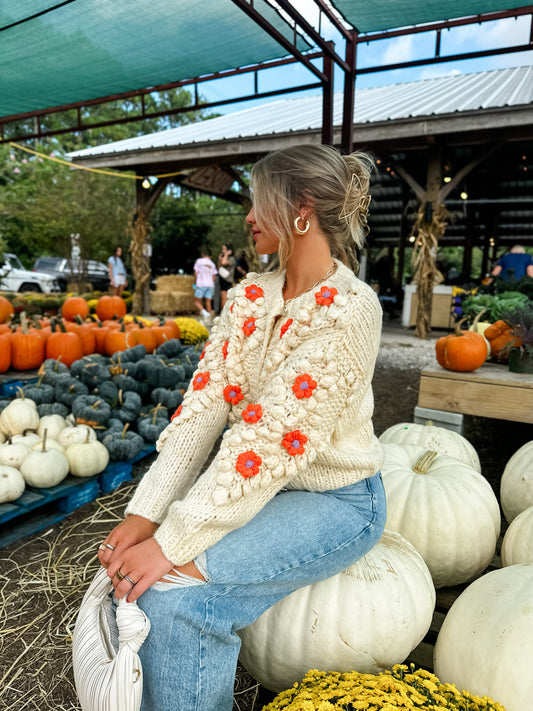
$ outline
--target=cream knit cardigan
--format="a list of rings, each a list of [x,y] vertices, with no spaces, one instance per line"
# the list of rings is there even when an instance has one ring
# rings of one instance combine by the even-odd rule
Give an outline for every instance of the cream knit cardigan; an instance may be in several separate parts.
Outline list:
[[[381,465],[381,449],[372,427],[373,400],[371,381],[380,340],[381,309],[375,292],[338,261],[337,270],[327,281],[285,304],[282,297],[284,273],[252,274],[228,292],[228,301],[220,318],[216,322],[178,414],[160,436],[157,445],[159,456],[141,481],[126,511],[160,524],[155,536],[165,556],[175,565],[183,565],[252,518],[282,488],[321,491],[339,488],[375,474]],[[198,475],[215,443],[227,424],[218,453],[204,473]]]

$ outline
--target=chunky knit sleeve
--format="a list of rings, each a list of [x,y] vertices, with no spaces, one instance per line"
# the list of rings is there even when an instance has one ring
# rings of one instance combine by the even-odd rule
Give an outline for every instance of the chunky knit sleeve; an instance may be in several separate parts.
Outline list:
[[[210,335],[210,340],[206,345],[183,401],[172,421],[161,434],[157,443],[158,457],[144,476],[126,510],[126,514],[137,514],[159,524],[164,519],[172,501],[184,497],[201,470],[216,441],[226,424],[230,405],[222,396],[226,385],[226,368],[227,346],[231,328],[231,299],[229,298],[221,317],[216,321]]]
[[[232,426],[224,435],[219,452],[211,464],[183,498],[173,502],[155,536],[166,557],[176,565],[184,564],[215,543],[230,531],[245,524],[283,487],[300,472],[311,465],[319,453],[330,447],[334,432],[349,402],[352,408],[362,401],[369,387],[379,343],[380,313],[376,299],[369,299],[360,315],[353,309],[346,310],[338,320],[315,319],[315,327],[303,327],[297,344],[286,353],[281,347],[264,370],[265,386],[257,389],[262,393],[257,402],[249,402],[243,408],[240,388],[229,383],[223,390],[223,400],[233,405]]]

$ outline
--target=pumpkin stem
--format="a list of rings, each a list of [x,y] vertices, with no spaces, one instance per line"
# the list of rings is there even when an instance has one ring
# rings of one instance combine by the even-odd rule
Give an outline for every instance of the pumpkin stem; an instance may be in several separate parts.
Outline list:
[[[461,331],[461,327],[463,323],[468,319],[466,317],[457,322],[457,324],[456,322],[454,335],[460,337],[464,336],[463,335]]]
[[[17,385],[16,389],[18,393],[17,397],[18,397],[23,400],[25,399],[25,395],[23,390],[22,387],[18,386]]]
[[[435,459],[438,455],[437,451],[427,450],[417,461],[413,467],[412,466],[413,471],[419,474],[426,474]]]
[[[28,322],[25,311],[20,312],[20,320],[22,331],[25,334],[29,333],[28,332]]]
[[[95,409],[96,408],[101,404],[101,400],[97,400],[94,404],[91,405],[91,409]]]
[[[126,423],[123,429],[121,434],[121,438],[123,439],[127,438],[125,436],[130,424],[131,423]]]
[[[47,433],[47,429],[45,428],[43,433],[42,448],[42,452],[45,453],[46,451],[46,445]]]
[[[162,408],[162,407],[161,403],[158,403],[155,408],[153,408],[152,424],[155,424],[157,416],[158,413],[160,408]]]
[[[477,313],[472,323],[472,330],[477,333],[478,332],[478,324],[482,315],[486,313],[486,309],[483,309]]]
[[[425,426],[433,426],[433,424],[434,424],[432,420],[427,420],[425,424]]]

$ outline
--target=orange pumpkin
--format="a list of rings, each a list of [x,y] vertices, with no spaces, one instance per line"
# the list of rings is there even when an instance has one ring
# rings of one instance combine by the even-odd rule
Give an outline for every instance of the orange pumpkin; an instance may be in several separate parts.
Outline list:
[[[31,370],[39,367],[45,358],[45,349],[46,341],[36,329],[30,329],[24,312],[21,312],[21,327],[14,332],[11,336],[11,366],[16,370]]]
[[[65,320],[73,322],[77,319],[75,318],[80,316],[82,320],[88,316],[89,312],[89,307],[87,301],[81,297],[69,297],[64,301],[62,308],[62,315]]]
[[[110,356],[117,351],[122,351],[135,345],[135,342],[130,332],[126,332],[124,324],[123,323],[119,330],[113,330],[108,333],[105,342],[105,346],[106,354]]]
[[[152,353],[157,345],[157,340],[152,328],[144,326],[141,322],[135,322],[138,324],[131,329],[130,333],[134,340],[135,345],[141,344],[145,346],[147,353]]]
[[[11,362],[11,334],[7,332],[0,334],[0,373],[4,373],[10,368]]]
[[[180,329],[174,321],[161,319],[157,325],[152,326],[152,330],[156,338],[156,345],[158,346],[165,342],[165,341],[180,337]]]
[[[0,295],[0,323],[6,323],[13,316],[14,312],[14,308],[10,301],[6,298]]]
[[[93,325],[96,326],[92,328],[95,339],[95,352],[103,355],[107,355],[105,344],[107,336],[111,331],[111,329],[107,328],[99,321]]]
[[[484,336],[489,342],[492,356],[500,360],[507,360],[509,351],[511,347],[517,347],[522,345],[522,340],[511,333],[511,328],[504,320],[498,320],[486,328],[484,332]]]
[[[78,334],[74,331],[68,331],[63,323],[59,322],[52,325],[53,331],[49,337],[46,344],[46,357],[50,359],[56,360],[60,359],[62,363],[70,367],[74,361],[81,359],[84,355],[82,342]],[[57,325],[59,330],[55,330]]]
[[[121,318],[126,315],[127,309],[125,301],[120,296],[111,296],[107,295],[99,298],[96,307],[96,313],[99,319],[102,321]]]
[[[435,345],[437,361],[442,367],[453,371],[466,372],[475,370],[481,366],[486,360],[488,351],[486,342],[482,335],[478,333],[470,331],[464,331],[460,329],[461,321],[453,333],[438,339]]]

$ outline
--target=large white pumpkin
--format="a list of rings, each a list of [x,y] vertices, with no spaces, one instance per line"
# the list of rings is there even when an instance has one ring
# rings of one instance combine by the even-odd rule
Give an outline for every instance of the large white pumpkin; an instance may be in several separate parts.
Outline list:
[[[27,484],[39,488],[47,488],[55,486],[68,476],[69,466],[68,461],[65,455],[56,449],[52,448],[45,448],[45,451],[31,451],[22,463],[20,470]]]
[[[471,581],[485,570],[493,558],[500,530],[500,513],[498,501],[488,481],[473,468],[454,458],[438,453],[421,462],[421,458],[426,454],[424,448],[412,445],[384,444],[383,480],[387,497],[387,517],[386,528],[397,531],[414,545],[430,569],[435,587],[449,586]]]
[[[81,424],[74,426],[68,426],[59,433],[58,440],[61,445],[66,449],[72,444],[76,442],[86,442],[88,436],[88,441],[96,441],[97,438],[95,429],[87,425]]]
[[[532,602],[533,580],[533,565],[514,565],[487,573],[473,583],[457,598],[445,618],[437,639],[434,655],[434,670],[440,680],[455,684],[458,689],[465,689],[480,696],[486,695],[503,705],[507,711],[526,711],[532,709],[533,697],[533,606]]]
[[[405,422],[391,426],[380,435],[379,440],[383,443],[392,443],[402,445],[415,445],[453,457],[469,465],[477,471],[481,473],[481,467],[479,457],[474,447],[465,437],[449,429],[432,425],[425,425]]]
[[[0,503],[9,502],[16,500],[21,496],[25,488],[25,482],[23,477],[19,470],[13,467],[2,465],[0,465]]]
[[[19,443],[13,443],[8,441],[8,442],[0,447],[0,465],[3,465],[17,469],[19,469],[22,463],[31,450],[30,446],[21,442]]]
[[[530,506],[519,514],[511,523],[504,536],[501,550],[502,566],[508,566],[518,564],[533,564],[533,506]]]
[[[533,441],[525,444],[516,451],[507,462],[500,482],[500,498],[503,512],[506,519],[509,523],[520,513],[533,504]]]
[[[262,615],[251,626],[239,631],[242,641],[240,660],[253,677],[269,690],[281,691],[301,679],[310,668],[376,673],[403,661],[424,637],[430,627],[435,601],[435,592],[427,566],[413,547],[397,533],[385,531],[381,539],[366,556],[339,574],[321,582],[299,589],[280,601]]]

